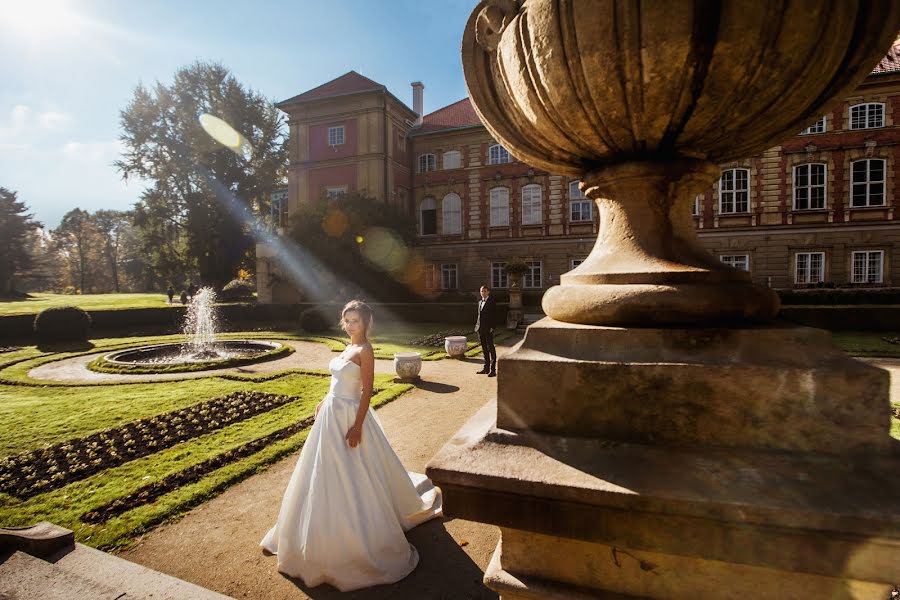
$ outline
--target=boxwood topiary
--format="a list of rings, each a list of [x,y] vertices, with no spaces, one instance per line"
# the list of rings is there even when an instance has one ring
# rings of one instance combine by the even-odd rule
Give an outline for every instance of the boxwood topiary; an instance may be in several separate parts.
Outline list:
[[[244,280],[234,279],[224,286],[221,291],[217,296],[217,299],[222,302],[228,302],[249,301],[254,299],[255,286],[251,282]]]
[[[36,316],[34,323],[34,332],[39,341],[45,342],[54,341],[87,341],[91,324],[90,315],[82,309],[74,306],[51,307],[42,311]]]
[[[332,323],[328,319],[323,310],[317,307],[313,307],[307,309],[302,312],[299,319],[300,327],[305,331],[311,333],[321,333],[329,330]]]

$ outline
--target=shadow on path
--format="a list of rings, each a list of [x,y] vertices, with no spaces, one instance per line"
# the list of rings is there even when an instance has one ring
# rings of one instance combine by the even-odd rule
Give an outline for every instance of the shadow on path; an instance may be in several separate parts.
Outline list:
[[[443,394],[456,392],[460,389],[458,386],[432,381],[427,381],[420,379],[414,382],[415,388],[424,390],[430,392]]]
[[[484,586],[482,571],[463,550],[446,529],[444,519],[435,519],[417,527],[407,533],[408,540],[417,548],[420,558],[418,566],[409,576],[397,583],[377,586],[351,592],[341,592],[327,584],[309,588],[299,579],[288,578],[297,588],[314,600],[378,600],[385,599],[448,600],[452,599],[483,600],[493,600],[498,598],[497,594]],[[454,573],[453,577],[447,577],[447,573]]]

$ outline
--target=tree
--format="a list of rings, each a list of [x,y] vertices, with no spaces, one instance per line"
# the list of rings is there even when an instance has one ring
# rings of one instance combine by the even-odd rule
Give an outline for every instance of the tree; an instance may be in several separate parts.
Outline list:
[[[0,186],[0,294],[5,296],[14,294],[14,276],[29,269],[32,263],[32,257],[28,250],[29,246],[29,237],[35,229],[41,227],[40,223],[34,221],[25,204],[17,199],[17,193]]]
[[[273,105],[259,94],[243,86],[220,63],[198,63],[178,70],[170,87],[158,82],[151,90],[139,84],[131,102],[121,113],[122,140],[126,149],[116,166],[125,178],[139,177],[153,182],[138,202],[136,223],[152,237],[169,239],[183,235],[188,253],[204,282],[220,286],[231,279],[252,242],[247,226],[238,215],[248,208],[258,214],[266,209],[267,198],[281,183],[286,167],[286,149],[283,137],[283,119]],[[211,138],[201,127],[199,119],[204,113],[223,119],[246,139],[252,151],[249,155],[232,151]]]
[[[98,236],[90,214],[86,211],[79,208],[75,208],[64,215],[59,225],[53,232],[54,243],[63,260],[68,262],[68,269],[63,270],[63,275],[79,293],[85,293],[94,282],[91,271],[97,268],[97,261],[92,259],[97,258]]]
[[[109,269],[109,275],[112,281],[112,288],[116,293],[120,293],[119,260],[119,254],[125,228],[129,225],[131,214],[125,211],[109,210],[97,210],[92,216],[93,223],[103,242],[102,254]]]

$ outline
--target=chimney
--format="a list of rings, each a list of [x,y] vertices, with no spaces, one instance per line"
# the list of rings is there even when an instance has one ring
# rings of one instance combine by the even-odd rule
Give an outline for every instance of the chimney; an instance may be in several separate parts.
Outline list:
[[[417,116],[415,123],[416,126],[421,125],[423,118],[424,84],[418,81],[411,83],[413,90],[413,109]]]

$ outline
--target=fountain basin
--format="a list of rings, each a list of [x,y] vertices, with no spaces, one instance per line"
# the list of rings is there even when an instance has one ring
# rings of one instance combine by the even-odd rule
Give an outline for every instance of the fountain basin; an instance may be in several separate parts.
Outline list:
[[[228,368],[284,356],[292,352],[293,348],[277,342],[241,340],[227,340],[205,344],[201,350],[189,343],[179,343],[159,344],[127,349],[108,354],[93,361],[87,367],[94,371],[112,373],[166,373]]]

